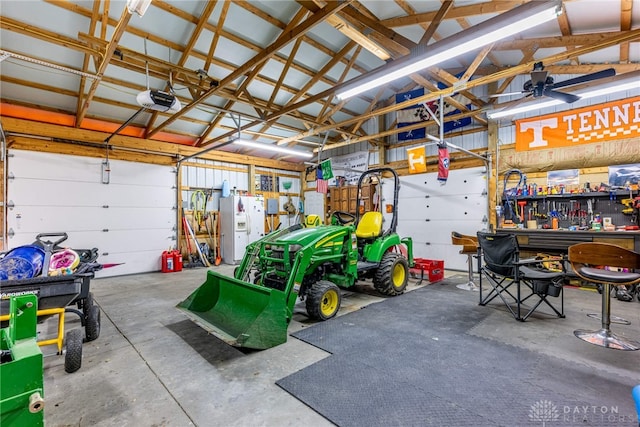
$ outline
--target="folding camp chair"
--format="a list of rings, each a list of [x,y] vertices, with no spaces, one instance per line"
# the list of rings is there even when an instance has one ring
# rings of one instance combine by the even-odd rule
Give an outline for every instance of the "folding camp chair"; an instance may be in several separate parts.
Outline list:
[[[524,321],[536,311],[543,303],[550,308],[557,317],[564,318],[564,297],[562,287],[565,273],[546,270],[541,266],[544,260],[536,259],[520,260],[519,255],[519,249],[516,236],[512,234],[494,234],[483,232],[478,232],[478,270],[480,274],[479,304],[484,306],[496,298],[500,298],[514,318],[520,321]],[[547,297],[560,297],[560,310],[556,308]],[[483,294],[483,277],[490,288],[488,294]],[[533,306],[522,306],[527,301]]]

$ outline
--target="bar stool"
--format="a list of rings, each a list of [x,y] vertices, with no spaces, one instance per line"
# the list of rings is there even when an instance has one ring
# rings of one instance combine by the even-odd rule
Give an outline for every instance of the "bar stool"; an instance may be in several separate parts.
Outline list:
[[[582,279],[603,287],[601,295],[602,303],[601,329],[593,331],[581,330],[574,331],[575,336],[587,342],[604,347],[622,350],[640,350],[640,342],[630,340],[615,334],[610,330],[611,318],[611,286],[630,285],[640,283],[640,274],[632,271],[640,269],[640,254],[613,244],[588,242],[570,246],[568,252],[568,258],[575,273]],[[628,269],[628,272],[606,270],[600,266],[616,267]]]
[[[460,253],[468,256],[468,276],[469,282],[465,284],[460,284],[456,286],[460,289],[476,291],[480,290],[473,280],[473,256],[478,254],[478,240],[477,236],[463,235],[454,231],[451,233],[452,245],[461,245],[462,247]]]

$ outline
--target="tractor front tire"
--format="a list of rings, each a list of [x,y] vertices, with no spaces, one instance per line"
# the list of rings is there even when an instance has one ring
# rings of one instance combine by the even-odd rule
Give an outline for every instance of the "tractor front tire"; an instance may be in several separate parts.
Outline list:
[[[409,274],[408,262],[404,257],[397,253],[391,252],[387,252],[383,257],[373,279],[374,288],[382,294],[393,296],[402,294],[406,288]]]
[[[340,290],[337,285],[329,281],[321,280],[312,285],[308,292],[306,300],[306,309],[310,318],[325,321],[335,316],[340,308],[341,300]]]

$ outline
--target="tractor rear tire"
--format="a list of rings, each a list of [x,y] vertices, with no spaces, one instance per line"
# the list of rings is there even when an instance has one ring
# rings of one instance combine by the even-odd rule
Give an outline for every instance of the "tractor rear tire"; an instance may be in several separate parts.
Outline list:
[[[325,321],[335,316],[340,308],[341,300],[340,290],[337,285],[329,281],[321,280],[312,285],[308,292],[306,300],[306,309],[310,318]]]
[[[409,273],[409,269],[407,259],[397,253],[389,252],[383,255],[382,259],[373,279],[374,288],[382,294],[392,296],[398,295],[403,293],[407,285]]]

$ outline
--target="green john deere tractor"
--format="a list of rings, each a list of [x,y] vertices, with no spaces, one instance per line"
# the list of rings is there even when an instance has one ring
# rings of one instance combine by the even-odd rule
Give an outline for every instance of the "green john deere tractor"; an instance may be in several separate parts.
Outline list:
[[[385,295],[397,295],[403,293],[407,285],[408,271],[413,262],[411,238],[401,238],[396,234],[399,180],[395,170],[388,168],[378,168],[362,173],[358,183],[359,190],[368,176],[388,174],[393,175],[394,195],[392,220],[388,228],[383,228],[383,217],[381,212],[366,212],[362,216],[341,212],[333,212],[331,225],[308,228],[298,225],[274,232],[249,245],[241,263],[236,269],[233,277],[227,277],[210,270],[205,283],[178,305],[192,320],[221,339],[234,346],[258,349],[266,349],[286,342],[288,328],[297,298],[304,300],[309,317],[321,320],[331,319],[339,311],[341,300],[340,288],[349,288],[361,279],[371,278],[376,290]],[[401,244],[406,246],[408,259],[397,250]],[[359,195],[356,206],[360,206]]]

